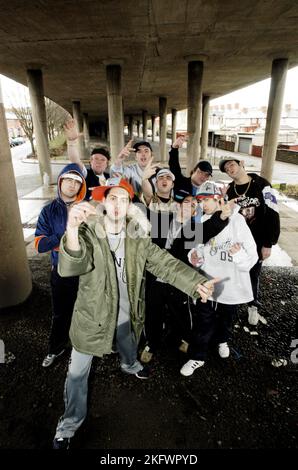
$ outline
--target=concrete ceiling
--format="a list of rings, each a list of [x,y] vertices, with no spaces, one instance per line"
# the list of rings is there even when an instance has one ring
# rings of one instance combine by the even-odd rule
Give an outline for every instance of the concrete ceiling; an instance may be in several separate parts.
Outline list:
[[[90,117],[107,115],[106,85],[104,60],[123,59],[122,83],[125,114],[139,114],[142,108],[158,115],[158,96],[168,97],[168,108],[184,109],[187,104],[187,61],[185,57],[207,56],[204,72],[203,93],[215,98],[270,76],[272,59],[289,57],[289,67],[298,65],[298,0],[100,0],[0,0],[0,73],[26,85],[26,68],[42,67],[44,78],[44,89],[46,95],[70,111],[72,100],[81,100],[82,112],[88,112]]]

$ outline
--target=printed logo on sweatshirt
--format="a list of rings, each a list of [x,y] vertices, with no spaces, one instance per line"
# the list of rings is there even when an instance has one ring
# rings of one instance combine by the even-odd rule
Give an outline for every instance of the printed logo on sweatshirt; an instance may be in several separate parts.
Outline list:
[[[252,198],[243,196],[237,199],[237,203],[240,207],[239,213],[244,216],[245,219],[247,223],[251,223],[255,218],[255,209],[260,206],[260,202],[259,198]]]

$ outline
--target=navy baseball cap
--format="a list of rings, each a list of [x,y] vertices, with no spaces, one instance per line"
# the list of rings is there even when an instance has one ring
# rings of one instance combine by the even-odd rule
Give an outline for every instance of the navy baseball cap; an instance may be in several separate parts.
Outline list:
[[[212,172],[213,170],[211,165],[208,161],[204,160],[202,160],[198,162],[194,168],[194,173],[198,168],[202,171],[207,173],[212,176]]]
[[[145,141],[140,141],[138,142],[133,145],[133,150],[134,148],[136,152],[137,152],[140,146],[144,146],[148,147],[152,152],[152,148],[149,142]]]

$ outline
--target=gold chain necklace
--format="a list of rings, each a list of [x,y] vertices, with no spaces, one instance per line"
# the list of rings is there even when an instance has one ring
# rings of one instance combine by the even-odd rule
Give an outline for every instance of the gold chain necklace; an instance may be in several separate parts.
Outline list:
[[[234,181],[234,191],[236,194],[236,195],[240,197],[241,196],[245,196],[250,186],[252,180],[251,177],[248,183],[248,185],[244,192],[241,194],[238,193],[236,189],[236,184]]]

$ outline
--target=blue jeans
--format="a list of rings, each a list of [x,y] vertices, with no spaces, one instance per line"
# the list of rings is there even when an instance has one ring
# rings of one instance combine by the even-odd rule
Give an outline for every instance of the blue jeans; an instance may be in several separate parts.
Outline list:
[[[73,347],[64,389],[64,396],[65,410],[63,415],[59,420],[56,430],[55,438],[71,438],[84,421],[87,413],[88,379],[93,357],[94,356],[78,352]],[[143,367],[137,359],[137,343],[131,328],[130,321],[117,326],[116,339],[117,350],[119,352],[122,371],[129,374],[134,374],[140,371]]]

